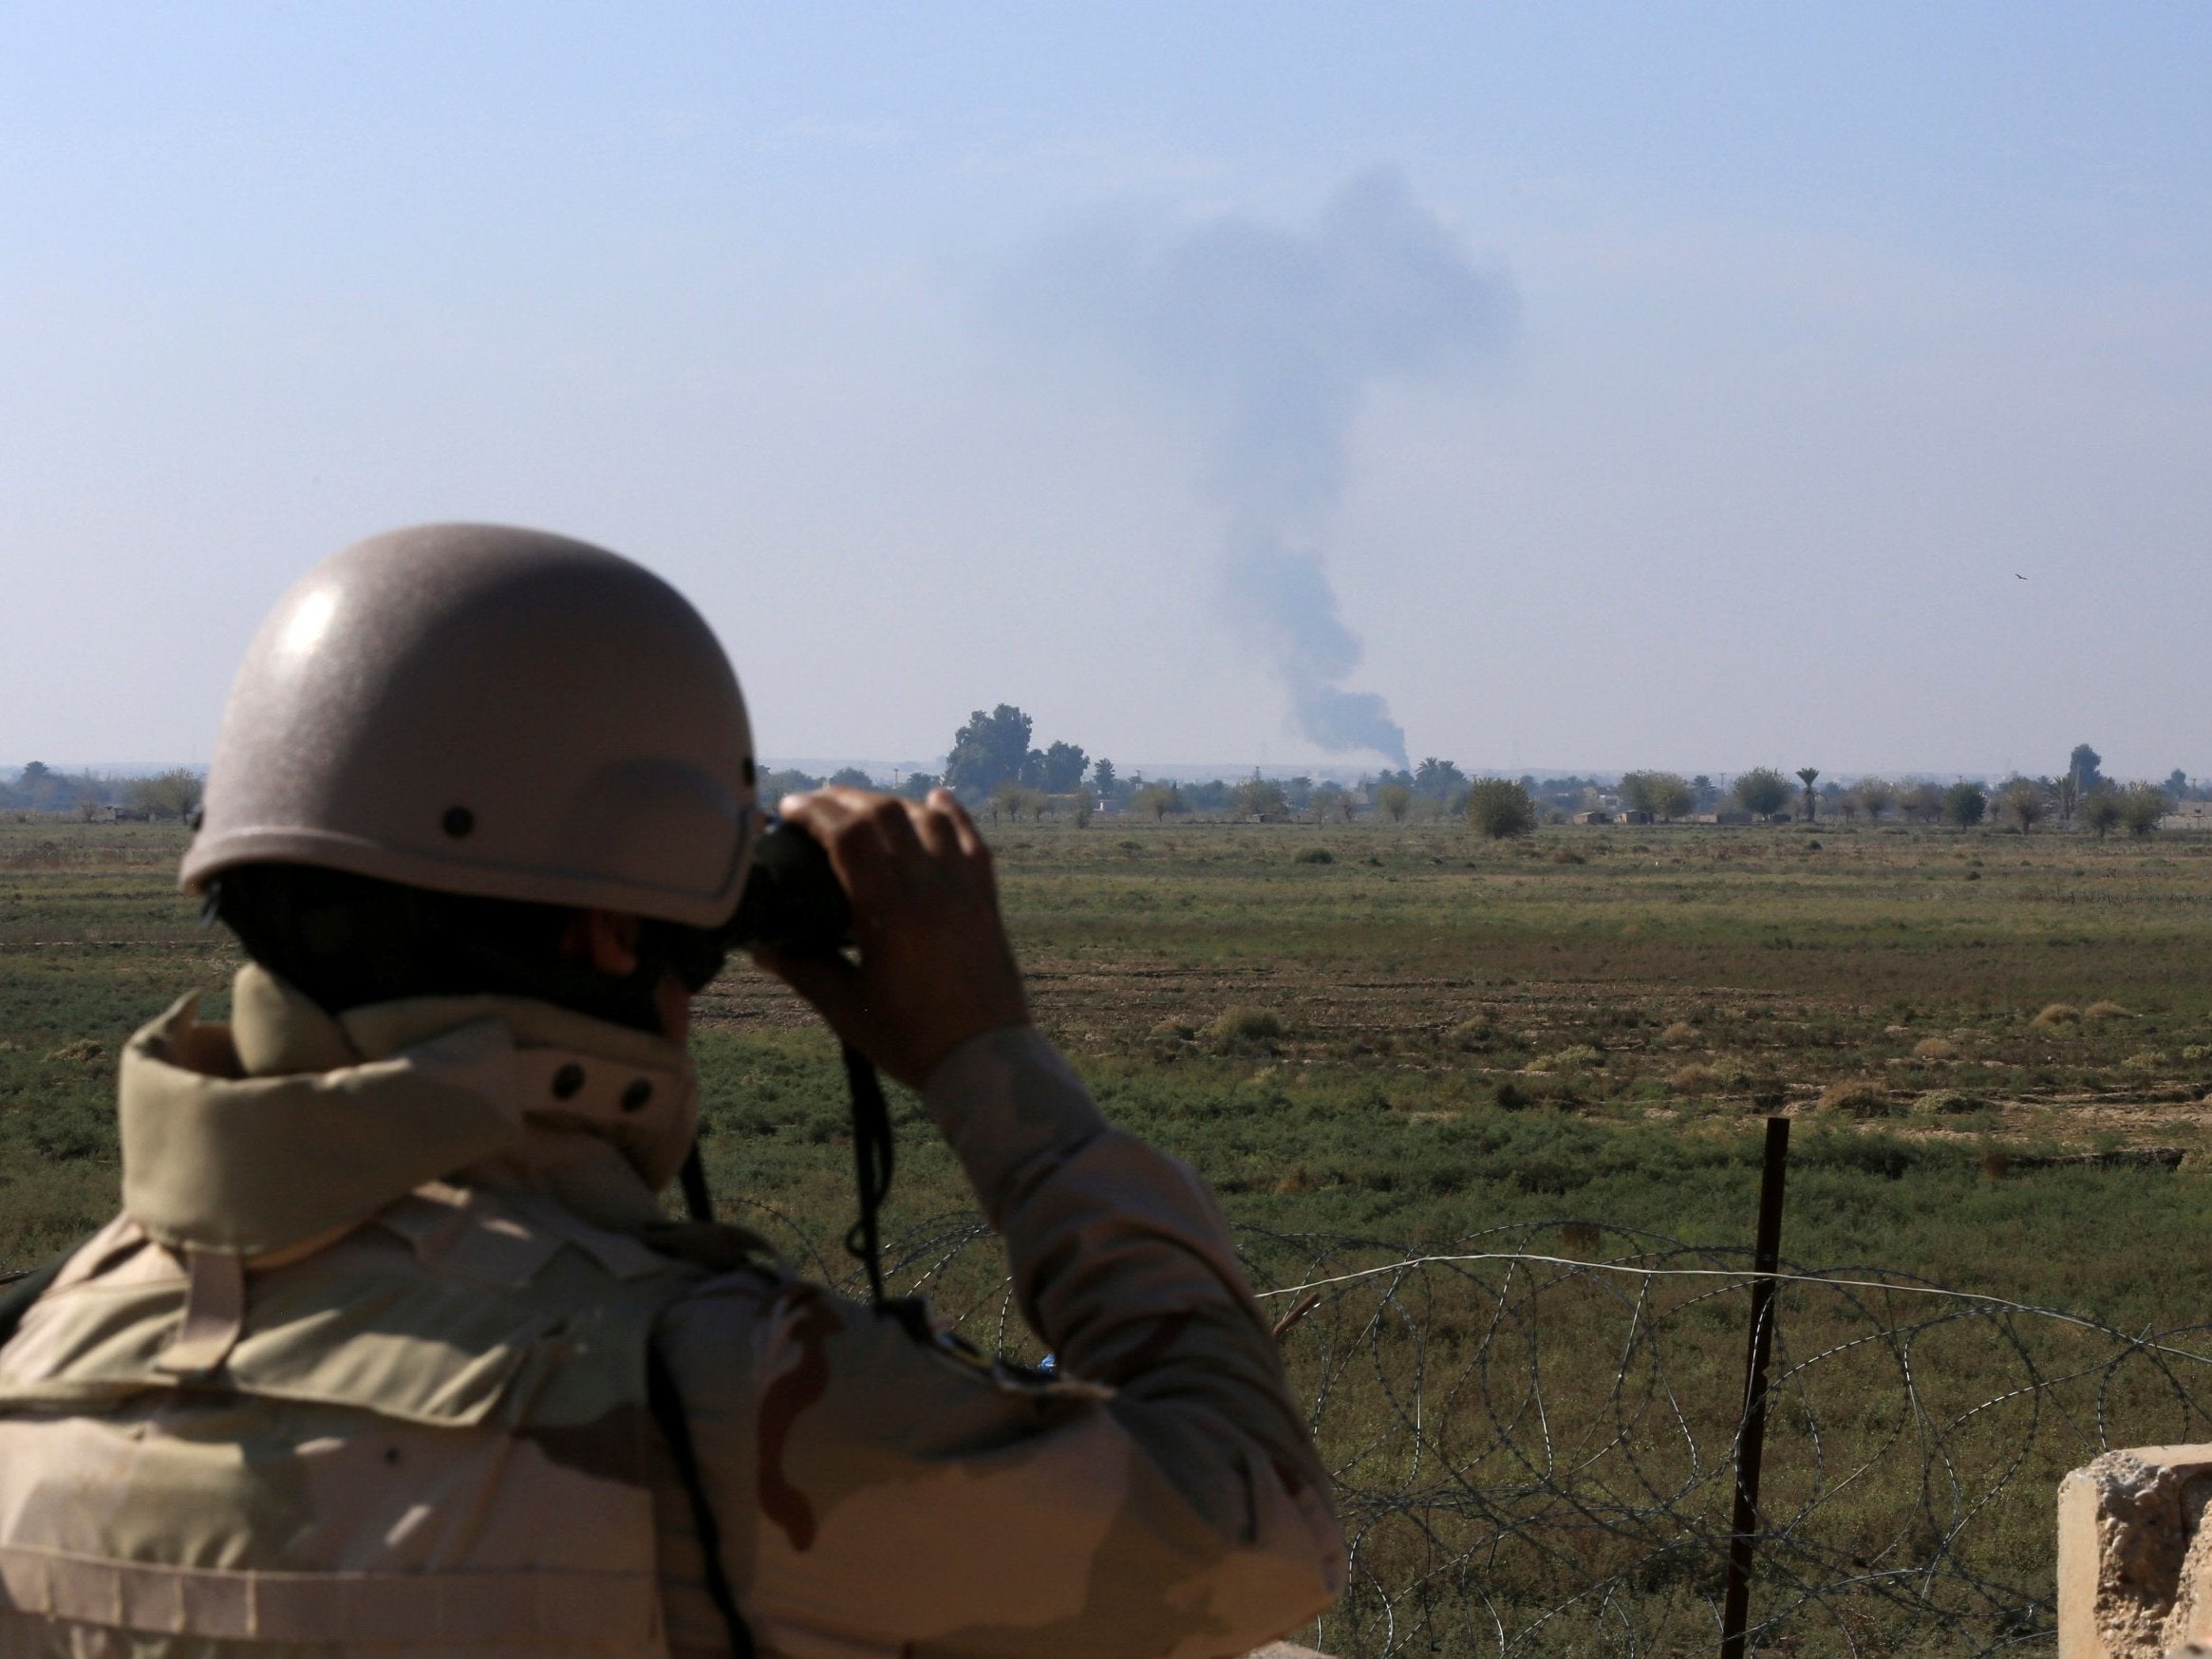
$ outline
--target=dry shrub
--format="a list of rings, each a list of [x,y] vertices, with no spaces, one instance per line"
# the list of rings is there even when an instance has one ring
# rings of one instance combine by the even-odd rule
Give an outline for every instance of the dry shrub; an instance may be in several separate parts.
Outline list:
[[[1593,1046],[1584,1044],[1569,1046],[1532,1063],[1530,1069],[1542,1072],[1571,1072],[1602,1064],[1602,1053]]]
[[[1934,1115],[1961,1115],[1983,1109],[1990,1103],[1982,1098],[1958,1090],[1937,1090],[1921,1095],[1917,1103],[1917,1109]]]
[[[1669,1079],[1669,1086],[1678,1094],[1688,1095],[1709,1093],[1719,1089],[1722,1081],[1720,1072],[1713,1066],[1700,1063],[1692,1063],[1679,1068]]]
[[[1473,1017],[1466,1020],[1453,1027],[1448,1035],[1448,1040],[1464,1049],[1472,1050],[1487,1049],[1498,1040],[1498,1034],[1493,1024],[1483,1017]]]
[[[1959,1051],[1956,1043],[1947,1038],[1937,1036],[1931,1036],[1923,1039],[1915,1046],[1914,1056],[1920,1060],[1933,1062],[1952,1060],[1958,1057]]]
[[[2109,1000],[2098,1000],[2088,1006],[2083,1012],[2083,1018],[2093,1020],[2114,1018],[2134,1018],[2133,1013],[2118,1003]]]
[[[1659,1040],[1663,1046],[1682,1046],[1697,1041],[1700,1035],[1695,1025],[1682,1021],[1677,1021],[1667,1026],[1660,1034]]]
[[[1227,1010],[1206,1027],[1203,1034],[1209,1041],[1224,1047],[1260,1044],[1279,1039],[1284,1034],[1284,1026],[1279,1016],[1267,1010],[1249,1007],[1233,1007]]]
[[[2081,1016],[2080,1010],[2070,1004],[2055,1002],[2046,1006],[2031,1018],[2031,1025],[2037,1028],[2050,1029],[2076,1022]]]
[[[1867,1079],[1848,1079],[1830,1084],[1820,1095],[1818,1105],[1819,1110],[1840,1112],[1856,1117],[1876,1117],[1891,1115],[1894,1104],[1888,1090],[1879,1082]]]

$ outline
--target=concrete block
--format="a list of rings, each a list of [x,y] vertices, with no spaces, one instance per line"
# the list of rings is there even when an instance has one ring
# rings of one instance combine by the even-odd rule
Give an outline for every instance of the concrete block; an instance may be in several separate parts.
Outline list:
[[[2160,1659],[2200,1642],[2212,1649],[2212,1532],[2201,1526],[2212,1491],[2212,1445],[2141,1447],[2109,1452],[2065,1477],[2058,1494],[2057,1605],[2060,1659]]]

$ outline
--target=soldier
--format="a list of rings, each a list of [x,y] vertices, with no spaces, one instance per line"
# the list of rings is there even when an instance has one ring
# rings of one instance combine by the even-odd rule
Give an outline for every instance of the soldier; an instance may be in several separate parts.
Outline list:
[[[749,728],[733,673],[705,624],[670,587],[614,554],[541,533],[450,525],[376,537],[310,571],[262,626],[233,690],[183,875],[246,952],[226,1023],[203,1019],[188,997],[129,1041],[120,1071],[122,1213],[19,1297],[0,1350],[0,1655],[598,1653],[1218,1655],[1237,1652],[1314,1616],[1341,1585],[1342,1548],[1320,1466],[1211,1196],[1188,1169],[1114,1128],[1028,1019],[984,845],[950,794],[919,805],[843,788],[784,802],[785,813],[821,843],[853,904],[856,960],[766,960],[853,1045],[920,1095],[1005,1243],[1022,1313],[1059,1360],[1051,1379],[979,1360],[910,1310],[852,1302],[797,1276],[739,1229],[668,1221],[658,1200],[696,1138],[688,1003],[716,972],[758,826]]]

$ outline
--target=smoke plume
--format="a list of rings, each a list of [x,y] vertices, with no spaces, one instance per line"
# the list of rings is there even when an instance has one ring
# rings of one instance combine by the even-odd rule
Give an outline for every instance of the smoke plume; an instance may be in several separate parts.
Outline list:
[[[1325,566],[1333,512],[1343,491],[1348,433],[1371,384],[1389,377],[1439,379],[1464,374],[1491,356],[1511,329],[1515,303],[1504,278],[1475,270],[1449,228],[1414,201],[1397,172],[1383,169],[1352,179],[1305,232],[1230,215],[1174,226],[1097,225],[1055,240],[1023,273],[1011,299],[1031,328],[1100,345],[1198,422],[1211,446],[1206,482],[1228,518],[1222,571],[1227,612],[1244,638],[1263,655],[1285,687],[1295,729],[1328,752],[1370,751],[1406,764],[1404,736],[1380,695],[1345,687],[1361,662],[1361,643],[1342,620]]]

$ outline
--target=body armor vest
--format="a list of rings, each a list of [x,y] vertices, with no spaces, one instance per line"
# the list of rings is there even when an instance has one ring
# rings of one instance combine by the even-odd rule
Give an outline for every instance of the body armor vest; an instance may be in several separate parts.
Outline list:
[[[173,1256],[122,1218],[74,1254],[0,1351],[0,1659],[21,1653],[186,1651],[384,1649],[454,1656],[590,1649],[611,1659],[667,1652],[655,1566],[651,1333],[660,1312],[703,1273],[519,1190],[428,1184],[315,1255],[247,1275],[235,1257]]]

